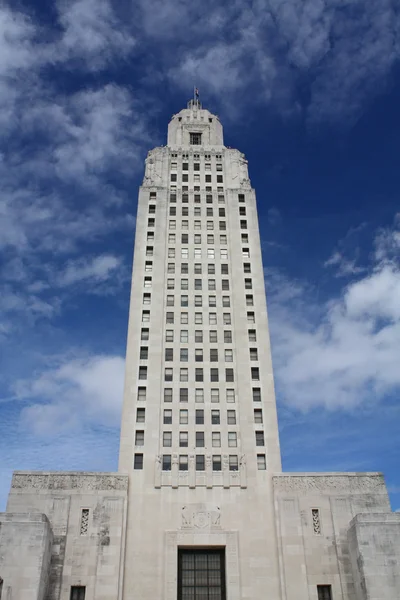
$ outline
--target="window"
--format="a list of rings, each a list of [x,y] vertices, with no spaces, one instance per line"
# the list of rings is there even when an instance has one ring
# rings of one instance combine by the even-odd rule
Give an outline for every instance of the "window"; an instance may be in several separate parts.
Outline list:
[[[235,432],[228,432],[228,447],[237,447],[237,433]]]
[[[176,193],[174,192],[172,193],[170,193],[170,202],[175,203],[176,203]]]
[[[214,244],[214,235],[212,234],[207,234],[207,244]]]
[[[195,234],[194,237],[194,243],[197,244],[201,244],[202,242],[201,238],[201,234]]]
[[[211,391],[211,402],[214,403],[219,403],[220,398],[219,393],[219,389],[215,388],[212,388]]]
[[[182,210],[181,212],[182,216],[188,216],[189,214],[189,210],[187,206],[182,206]]]
[[[247,322],[250,323],[255,323],[255,313],[253,312],[247,312]]]
[[[208,264],[207,271],[209,275],[214,275],[215,273],[215,264]]]
[[[262,409],[254,409],[254,422],[257,423],[263,423]]]
[[[222,600],[226,600],[225,583],[225,553],[224,549],[198,549],[194,550],[190,549],[178,549],[178,600],[194,599],[211,600],[215,599]],[[197,457],[196,459],[196,469],[197,467]]]
[[[147,346],[144,346],[140,347],[140,359],[143,360],[147,360],[148,358],[148,348]]]
[[[251,377],[253,381],[259,381],[260,378],[259,373],[259,368],[257,367],[252,367],[251,370]]]
[[[248,234],[241,234],[241,239],[242,243],[246,243],[246,245],[249,241],[248,236]],[[249,256],[250,258],[250,255]]]
[[[149,218],[148,221],[148,227],[155,227],[155,218]]]
[[[237,471],[238,469],[238,456],[236,455],[229,455],[229,470],[232,471]]]
[[[169,290],[173,290],[175,286],[175,280],[171,278],[168,278],[167,281],[167,289]]]
[[[244,263],[243,266],[244,273],[251,273],[251,264],[249,263]]]
[[[134,470],[142,470],[143,468],[143,454],[141,453],[135,453],[134,456]]]
[[[265,454],[257,454],[257,466],[258,470],[266,470],[266,458]]]
[[[196,171],[200,171],[200,163],[194,163],[193,166],[193,170]]]
[[[209,307],[216,307],[216,296],[214,295],[210,295],[209,298]]]
[[[187,230],[189,228],[189,224],[188,220],[182,220],[181,225],[181,229],[183,230]]]
[[[226,402],[229,403],[234,403],[235,401],[235,390],[230,388],[226,390]]]
[[[226,231],[226,222],[224,221],[220,221],[219,224],[219,230],[222,231]]]
[[[203,331],[201,330],[195,330],[195,343],[203,343]]]
[[[204,438],[204,432],[196,432],[195,437],[195,446],[198,447],[204,447],[205,443]]]
[[[142,315],[142,322],[149,322],[150,320],[150,311],[148,310],[143,310]]]
[[[213,382],[218,382],[219,380],[219,373],[218,368],[211,368],[210,371],[210,381]]]
[[[234,380],[234,370],[231,368],[226,368],[225,371],[225,378],[226,382],[233,382]]]
[[[142,328],[141,331],[141,339],[142,341],[146,341],[149,340],[149,329],[147,328]]]
[[[224,343],[232,343],[232,331],[228,330],[225,330],[224,333]]]
[[[312,509],[311,513],[312,519],[313,532],[317,535],[321,535],[321,527],[320,514],[319,509]]]
[[[211,423],[214,425],[219,425],[220,423],[220,412],[218,409],[215,409],[211,410]]]
[[[180,318],[180,323],[183,324],[188,324],[188,313],[186,312],[182,312]]]
[[[138,390],[137,397],[138,401],[145,401],[146,399],[146,388],[144,387],[139,387]]]
[[[174,206],[170,206],[169,213],[170,216],[176,216],[176,207]]]
[[[173,369],[171,368],[165,368],[165,372],[164,379],[166,381],[172,381],[173,379]]]
[[[188,263],[181,263],[181,274],[188,274]]]
[[[177,180],[177,174],[175,173],[171,173],[171,177],[170,178],[171,182],[176,182]]]
[[[205,177],[205,182],[207,183],[211,183],[211,176],[210,174],[206,174]]]
[[[155,214],[156,210],[156,206],[154,205],[149,205],[149,214]]]
[[[181,248],[181,258],[184,259],[184,260],[189,258],[189,249],[187,248]]]
[[[165,361],[173,361],[173,348],[165,348]]]
[[[188,447],[188,432],[184,431],[180,431],[182,432],[179,432],[179,446],[182,447]]]
[[[196,348],[195,351],[195,361],[198,362],[203,362],[203,349]]]
[[[217,314],[215,313],[211,313],[210,311],[209,316],[209,325],[217,325]]]
[[[176,235],[174,234],[168,234],[168,243],[176,243]]]
[[[195,306],[197,307],[201,307],[202,305],[202,296],[200,295],[195,295]]]
[[[167,295],[167,300],[166,302],[167,306],[174,306],[174,295]]]
[[[201,230],[201,221],[197,220],[195,220],[194,223],[194,229],[197,230]]]
[[[203,455],[196,455],[196,471],[204,471],[205,469],[205,456]]]
[[[168,263],[167,270],[168,273],[170,274],[174,274],[175,272],[175,263]]]
[[[152,284],[152,277],[150,276],[145,276],[144,279],[144,288],[151,288]]]
[[[181,295],[181,301],[180,303],[181,307],[188,307],[188,295]]]
[[[225,217],[225,208],[221,208],[221,207],[218,209],[219,217]]]
[[[182,170],[184,171],[188,171],[189,167],[188,163],[182,163]]]
[[[194,251],[194,257],[198,259],[200,258],[201,260],[201,248],[195,248]]]
[[[230,307],[230,297],[228,296],[223,296],[222,299],[222,306],[225,307]]]
[[[218,194],[218,203],[220,204],[224,204],[225,202],[225,196],[222,194]]]
[[[239,207],[239,215],[242,216],[246,216],[246,207]]]
[[[201,312],[196,312],[195,315],[195,324],[202,324],[203,322],[203,316]]]
[[[253,401],[258,402],[262,401],[261,400],[261,388],[253,388],[252,391]]]
[[[235,425],[236,423],[236,411],[234,410],[228,410],[227,413],[227,423],[230,425]]]
[[[215,249],[213,248],[208,248],[207,251],[207,258],[210,259],[214,259],[215,257]]]
[[[207,194],[206,197],[206,203],[212,204],[213,200],[213,198],[212,194]],[[206,182],[210,183],[211,181],[211,176],[206,175],[206,180]],[[207,179],[208,178],[209,176],[209,179]]]
[[[250,342],[255,342],[257,341],[256,334],[256,330],[254,329],[249,329],[248,332],[248,337]]]
[[[145,366],[140,366],[139,369],[139,380],[146,380],[147,378],[147,367]]]
[[[332,600],[332,590],[331,585],[317,585],[317,588],[318,600]]]
[[[136,431],[135,436],[135,446],[144,446],[144,431]]]
[[[195,381],[198,382],[202,382],[204,379],[203,368],[196,368],[195,371]]]
[[[194,207],[194,215],[197,216],[201,216],[201,207]]]
[[[252,279],[250,278],[245,278],[245,289],[252,289]]]
[[[172,432],[170,431],[167,431],[163,432],[163,446],[166,447],[171,447],[172,445]]]
[[[188,175],[187,173],[183,173],[182,176],[182,182],[188,182]]]
[[[217,348],[215,348],[210,349],[210,362],[218,362],[218,350]]]
[[[188,290],[189,285],[188,282],[189,280],[187,278],[183,278],[182,280],[181,278],[181,290]]]
[[[204,389],[202,388],[196,388],[195,391],[195,402],[198,403],[203,403],[204,401]]]
[[[166,324],[173,324],[174,322],[174,313],[172,312],[167,312],[166,315]]]
[[[240,220],[240,228],[243,229],[247,229],[247,220]]]
[[[172,424],[172,409],[164,409],[163,414],[163,423],[166,424]]]
[[[175,258],[175,248],[168,248],[168,258]]]
[[[162,457],[162,470],[165,471],[171,471],[171,455],[164,454]]]
[[[245,198],[244,194],[238,194],[238,201],[241,202],[245,202]]]
[[[179,392],[180,398],[180,402],[184,402],[187,403],[188,401],[188,392],[189,392],[188,388],[180,388]]]
[[[181,348],[180,351],[180,362],[188,362],[188,355],[189,351],[188,348]]]
[[[217,343],[217,331],[215,330],[210,330],[209,333],[209,339],[210,343]]]
[[[173,393],[172,388],[165,388],[164,391],[164,402],[172,402],[173,397]]]
[[[201,145],[201,133],[194,133],[190,132],[190,145]]]
[[[223,321],[224,325],[230,325],[231,323],[231,314],[229,313],[223,313]]]
[[[151,294],[149,293],[144,293],[143,296],[143,303],[144,305],[148,305],[151,304]]]
[[[221,455],[213,455],[212,460],[212,465],[213,471],[220,471],[222,470],[222,466]]]
[[[229,274],[229,268],[228,264],[221,264],[221,274],[225,275]]]
[[[229,280],[227,279],[223,279],[222,282],[222,290],[225,291],[229,291]]]
[[[258,359],[258,352],[257,348],[250,348],[250,360],[253,361],[257,361]]]
[[[263,446],[265,445],[264,438],[264,432],[262,431],[257,431],[255,432],[256,446]]]
[[[153,265],[152,261],[146,261],[145,264],[145,272],[152,272]]]
[[[187,471],[188,469],[188,456],[186,455],[179,455],[179,470],[182,471]]]
[[[245,258],[250,258],[250,251],[248,247],[244,247],[246,248],[242,248],[242,257]],[[251,272],[251,267],[250,263],[246,263],[245,262],[244,267],[245,272]],[[248,269],[247,271],[245,270]]]
[[[213,221],[207,221],[207,230],[212,230],[214,229],[214,225]]]
[[[80,528],[80,535],[85,535],[88,533],[89,519],[89,509],[82,509],[81,513]],[[1,597],[1,588],[3,580],[0,577],[0,599]]]
[[[204,423],[204,410],[202,409],[196,409],[195,414],[195,421],[196,425],[203,425]]]
[[[194,202],[196,203],[200,203],[201,199],[201,198],[200,194],[194,194]],[[198,175],[194,175],[194,182],[200,182],[200,176]],[[194,186],[194,190],[197,191],[201,190],[200,189],[200,186]]]
[[[221,447],[221,436],[220,432],[212,432],[212,447]]]
[[[217,175],[217,183],[223,183],[223,175]]]
[[[197,274],[202,274],[202,267],[201,263],[195,263],[194,268],[194,273]]]
[[[86,587],[84,586],[71,586],[70,599],[71,600],[85,600]]]
[[[181,409],[179,412],[179,423],[182,424],[188,424],[188,410],[186,409]]]
[[[181,243],[184,244],[188,244],[189,242],[189,235],[185,233],[181,234]]]
[[[216,280],[214,279],[208,279],[208,290],[212,291],[216,290]]]
[[[207,207],[206,210],[206,216],[209,217],[213,216],[213,208],[211,207]]]
[[[180,342],[183,343],[188,343],[188,330],[181,330],[180,333]]]
[[[224,352],[225,358],[225,362],[233,362],[233,350],[231,349],[226,349]]]

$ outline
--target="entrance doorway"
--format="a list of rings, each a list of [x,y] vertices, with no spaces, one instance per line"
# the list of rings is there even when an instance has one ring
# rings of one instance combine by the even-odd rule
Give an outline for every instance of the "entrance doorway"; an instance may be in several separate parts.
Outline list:
[[[180,548],[178,551],[178,600],[226,600],[225,569],[225,548],[211,549],[200,548],[198,549],[190,549]]]

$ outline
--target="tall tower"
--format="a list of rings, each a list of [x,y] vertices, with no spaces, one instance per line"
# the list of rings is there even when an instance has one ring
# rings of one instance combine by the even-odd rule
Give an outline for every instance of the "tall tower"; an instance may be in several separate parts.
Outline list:
[[[129,498],[124,593],[124,598],[177,598],[210,598],[238,598],[241,578],[242,598],[279,597],[277,556],[270,475],[281,471],[281,465],[262,261],[255,194],[248,176],[247,161],[241,152],[224,146],[222,126],[217,116],[204,109],[196,97],[169,122],[167,144],[148,153],[144,180],[139,193],[126,363],[126,376],[121,435],[119,471],[129,474]],[[227,583],[207,592],[202,577],[214,577],[212,569],[225,568],[225,577],[217,575],[215,580]],[[210,572],[200,571],[193,579],[191,574],[204,560]],[[247,559],[239,565],[239,551]]]

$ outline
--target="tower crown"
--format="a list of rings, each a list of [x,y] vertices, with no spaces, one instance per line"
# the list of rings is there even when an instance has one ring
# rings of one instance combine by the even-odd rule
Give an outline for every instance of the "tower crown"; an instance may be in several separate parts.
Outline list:
[[[223,128],[218,117],[202,107],[200,100],[196,98],[189,101],[186,108],[173,116],[168,126],[168,146],[173,147],[186,147],[195,146],[208,147],[223,146]]]

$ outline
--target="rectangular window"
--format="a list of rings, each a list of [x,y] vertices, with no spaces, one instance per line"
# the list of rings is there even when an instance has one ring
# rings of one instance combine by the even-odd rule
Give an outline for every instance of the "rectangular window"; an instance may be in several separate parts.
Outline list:
[[[220,423],[220,412],[218,409],[215,409],[211,410],[211,423],[214,425],[219,425]]]
[[[254,329],[249,329],[248,332],[248,338],[250,342],[256,342],[257,340],[256,334],[256,330]]]
[[[149,205],[149,214],[155,214],[156,210],[156,206],[154,205]]]
[[[203,314],[200,312],[196,312],[195,315],[195,324],[202,324],[203,322]]]
[[[182,447],[188,447],[188,432],[186,431],[182,431],[180,432],[179,433],[179,446]]]
[[[231,368],[226,368],[225,371],[225,381],[228,382],[233,382],[234,380],[234,370]]]
[[[188,362],[188,355],[189,351],[188,348],[181,348],[180,351],[180,362]]]
[[[210,260],[215,258],[215,249],[213,248],[208,248],[207,251],[207,258]]]
[[[151,294],[149,293],[144,293],[143,296],[143,303],[144,305],[148,305],[151,304]]]
[[[239,207],[239,215],[242,216],[246,216],[246,207]]]
[[[163,414],[163,423],[166,424],[172,424],[172,409],[164,409]]]
[[[202,305],[202,296],[200,295],[195,295],[195,307],[201,307]]]
[[[217,325],[217,314],[215,313],[209,313],[209,325]]]
[[[195,421],[196,425],[204,425],[204,410],[202,409],[196,409],[195,414]]]
[[[176,207],[174,206],[170,206],[169,213],[170,216],[176,216]]]
[[[144,387],[139,387],[138,390],[137,397],[138,401],[146,401],[146,388]]]
[[[147,367],[145,366],[140,366],[139,369],[139,380],[146,380],[147,378]]]
[[[233,389],[227,389],[226,392],[226,402],[229,403],[234,403],[235,401],[235,390]]]
[[[211,402],[214,403],[219,403],[220,398],[219,389],[215,388],[212,388],[211,391]]]
[[[331,585],[317,585],[317,588],[318,600],[332,600],[332,590]]]
[[[145,272],[152,272],[153,266],[153,265],[152,261],[146,261],[145,264]]]
[[[166,324],[173,324],[174,322],[174,313],[172,312],[167,312],[166,315]]]
[[[178,600],[226,600],[225,583],[225,553],[224,549],[205,549],[203,548],[194,550],[190,549],[178,549]]]
[[[220,471],[222,470],[222,466],[221,455],[213,455],[212,460],[213,471]]]
[[[187,471],[188,469],[188,456],[186,455],[179,455],[179,470],[182,471]]]
[[[188,230],[189,226],[189,221],[187,220],[182,220],[181,225],[181,229],[184,230]]]
[[[173,361],[173,348],[165,348],[165,361]]]
[[[205,456],[203,455],[196,455],[196,471],[204,471],[205,469]]]
[[[194,251],[194,257],[198,259],[201,259],[202,252],[201,254],[201,248],[195,248]]]
[[[232,471],[237,471],[238,469],[238,456],[236,455],[229,455],[229,470]]]
[[[257,348],[250,348],[250,360],[253,361],[257,361],[258,359],[258,352]]]
[[[196,368],[195,371],[195,381],[198,382],[202,382],[204,379],[203,368]]]
[[[166,447],[171,447],[172,445],[172,432],[168,431],[164,431],[166,432],[163,432],[163,446]]]
[[[180,388],[179,392],[180,398],[180,402],[182,402],[187,403],[188,401],[189,392],[188,388]]]
[[[213,221],[207,221],[207,230],[212,230],[214,229],[214,225]]]
[[[137,408],[136,413],[136,422],[139,423],[144,423],[145,421],[145,408]]]
[[[258,402],[262,401],[261,400],[261,388],[253,388],[252,391],[253,401]]]
[[[142,470],[143,468],[143,454],[141,453],[135,453],[134,456],[134,470]]]
[[[188,330],[181,330],[180,333],[180,342],[183,343],[188,343]]]
[[[181,307],[188,307],[188,295],[181,295],[181,301],[180,303]]]
[[[174,274],[175,272],[175,263],[168,263],[167,270],[168,273],[170,274]]]
[[[250,323],[255,323],[255,313],[253,312],[247,312],[247,322]]]
[[[232,331],[228,330],[224,330],[224,343],[232,343]]]
[[[195,330],[195,343],[203,343],[203,331],[201,330]]]
[[[214,279],[209,279],[208,282],[208,290],[211,291],[215,291],[216,289],[216,280]]]
[[[219,230],[222,231],[226,231],[226,221],[219,221]]]
[[[147,360],[148,358],[148,348],[147,346],[144,346],[140,347],[140,359],[143,360]]]
[[[259,368],[257,367],[252,367],[251,370],[251,377],[253,381],[259,381],[260,378],[259,373]]]
[[[175,248],[168,248],[168,258],[175,258]]]
[[[89,521],[89,516],[90,512],[89,509],[82,509],[81,513],[80,528],[80,535],[87,535],[88,533]],[[1,599],[1,595],[2,587],[1,589],[2,581],[3,581],[0,577],[0,597]]]
[[[194,243],[197,244],[201,244],[202,242],[201,238],[201,234],[195,234],[194,237]]]
[[[186,162],[182,163],[182,170],[184,171],[188,171],[189,167],[188,163],[184,163]]]
[[[176,235],[174,234],[169,234],[168,237],[168,242],[169,244],[176,243]]]
[[[172,278],[168,278],[167,281],[167,289],[169,290],[173,290],[175,286],[175,280]]]
[[[194,229],[197,230],[201,230],[201,221],[197,220],[195,220],[194,223]]]
[[[172,402],[173,396],[173,392],[172,388],[165,388],[164,391],[164,402]]]
[[[196,348],[195,351],[195,361],[198,362],[203,362],[203,349],[201,348]]]
[[[194,273],[197,274],[202,274],[202,267],[201,263],[195,263],[194,268]]]
[[[151,321],[150,320],[150,311],[148,310],[143,310],[142,315],[142,321],[143,323]]]
[[[188,244],[189,242],[189,235],[185,233],[182,233],[181,236],[181,244]]]
[[[211,207],[207,207],[206,210],[206,216],[208,217],[212,217],[213,215],[213,208]]]
[[[257,423],[263,423],[262,409],[254,409],[254,422]]]
[[[85,600],[86,588],[85,586],[71,586],[70,596],[70,600]]]
[[[266,458],[265,454],[257,454],[257,466],[258,470],[266,470]]]
[[[263,446],[265,445],[264,438],[264,432],[262,431],[257,431],[255,432],[256,446]]]
[[[194,215],[197,216],[201,216],[201,207],[194,207]]]
[[[180,323],[183,324],[188,324],[188,313],[186,312],[182,312],[180,316]]]
[[[210,351],[210,362],[218,362],[218,349],[216,348],[211,348]]]
[[[229,284],[229,280],[227,279],[223,279],[222,282],[222,290],[225,291],[229,291],[230,287]]]
[[[148,227],[152,227],[151,228],[155,227],[155,218],[149,218],[148,221]]]
[[[249,241],[248,234],[241,234],[241,239],[242,243],[246,243],[246,245]]]
[[[164,380],[167,381],[172,381],[173,379],[173,369],[171,368],[165,368]]]
[[[165,471],[171,471],[171,455],[167,454],[164,454],[162,457],[162,470]]]
[[[212,234],[207,234],[207,244],[214,244],[214,235]]]
[[[216,296],[214,295],[210,295],[209,298],[209,307],[216,307]]]
[[[150,276],[145,276],[144,279],[144,288],[151,288],[152,286],[152,277]]]
[[[149,329],[147,328],[142,328],[141,331],[141,341],[145,341],[149,340]]]
[[[240,220],[240,228],[243,229],[247,229],[247,220]]]
[[[208,264],[207,271],[209,275],[214,275],[215,273],[215,264]]]
[[[190,145],[201,145],[201,133],[194,133],[190,132]]]
[[[171,192],[170,195],[170,202],[172,203],[176,203],[176,194],[175,192]]]
[[[218,382],[219,380],[219,373],[218,368],[211,368],[210,371],[210,381],[213,382]]]
[[[195,391],[195,402],[198,403],[203,403],[204,401],[204,389],[202,388],[196,388]]]
[[[167,299],[166,303],[168,307],[174,306],[174,295],[167,295]]]
[[[189,258],[189,249],[187,248],[181,248],[181,258],[185,260]]]
[[[188,263],[181,263],[181,274],[188,274]]]
[[[234,410],[228,410],[227,413],[227,423],[230,425],[235,425],[236,423],[236,411]]]
[[[220,432],[212,432],[212,447],[221,447],[221,436]]]
[[[210,330],[209,333],[209,339],[210,343],[217,343],[217,331],[215,330]]]
[[[237,447],[237,433],[235,432],[228,432],[228,447]]]
[[[189,211],[188,207],[182,206],[182,210],[181,212],[182,216],[189,216]]]
[[[205,443],[204,436],[204,432],[196,432],[195,437],[195,443],[196,447],[204,447]]]
[[[190,281],[186,278],[182,278],[184,279],[181,279],[181,290],[187,290],[189,289],[189,285],[188,281]]]
[[[227,260],[228,258],[228,250],[226,249],[222,249],[221,248],[220,253],[221,260]]]
[[[188,410],[186,409],[181,409],[179,412],[179,423],[182,424],[188,424]]]
[[[225,362],[233,362],[233,350],[231,349],[227,349],[224,351],[225,357]]]
[[[221,264],[221,274],[224,275],[228,275],[229,273],[229,268],[228,264]]]

